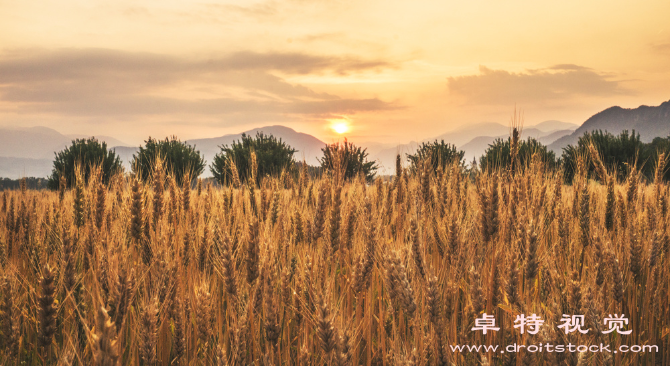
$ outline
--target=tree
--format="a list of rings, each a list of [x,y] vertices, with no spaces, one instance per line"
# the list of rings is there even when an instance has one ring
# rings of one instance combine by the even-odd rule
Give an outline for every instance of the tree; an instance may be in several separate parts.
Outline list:
[[[267,176],[279,176],[283,170],[291,170],[294,164],[293,155],[297,151],[280,139],[278,139],[272,135],[267,135],[258,131],[255,137],[243,133],[240,140],[234,141],[231,146],[226,145],[220,146],[221,151],[216,155],[210,169],[216,180],[221,184],[228,184],[232,182],[234,173],[231,170],[231,161],[233,162],[239,178],[240,182],[246,182],[249,176],[251,165],[251,152],[253,151],[256,156],[257,171],[256,174],[256,183],[260,183],[261,178]]]
[[[484,154],[480,159],[479,164],[481,170],[497,168],[502,168],[506,169],[510,167],[512,162],[510,145],[511,136],[504,140],[500,138],[496,139],[486,150]],[[547,147],[535,139],[530,137],[526,140],[519,140],[518,155],[518,162],[520,167],[524,167],[530,160],[534,154],[539,154],[540,159],[546,163],[548,168],[553,169],[558,167],[558,163],[555,156],[554,152],[547,149]]]
[[[454,144],[445,143],[443,139],[440,143],[436,140],[433,142],[423,142],[415,154],[406,154],[411,166],[410,170],[415,171],[419,164],[426,159],[430,159],[433,170],[437,170],[440,165],[444,170],[446,166],[458,161],[458,165],[463,165],[465,152],[462,150],[458,150]]]
[[[375,162],[371,162],[367,160],[368,154],[366,150],[354,145],[345,139],[343,144],[338,143],[330,144],[322,148],[323,156],[320,161],[321,167],[324,171],[335,171],[339,167],[344,173],[343,179],[347,180],[352,179],[361,174],[365,177],[366,181],[370,182],[374,179],[376,171],[378,167]]]
[[[165,172],[168,174],[173,174],[178,184],[183,184],[183,177],[187,175],[193,180],[199,176],[204,170],[205,162],[199,151],[195,150],[195,146],[191,146],[185,142],[178,140],[176,136],[162,140],[152,139],[150,136],[145,142],[145,146],[140,146],[138,153],[133,155],[132,169],[133,173],[137,175],[144,181],[148,179],[153,171],[156,157],[160,156],[164,163]]]
[[[634,164],[643,165],[644,173],[648,176],[647,168],[653,168],[653,163],[650,159],[652,155],[652,149],[649,149],[640,139],[640,135],[633,130],[632,134],[625,130],[617,136],[612,135],[611,133],[600,130],[596,130],[591,132],[585,132],[578,140],[577,145],[570,145],[563,149],[563,153],[561,158],[564,169],[565,178],[567,182],[572,182],[575,172],[577,161],[580,156],[588,156],[588,146],[592,143],[599,153],[606,168],[614,172],[617,178],[623,178],[626,174],[629,168]],[[589,163],[589,168],[587,174],[595,178],[594,172],[595,166]]]
[[[83,177],[86,183],[90,179],[93,169],[99,166],[101,169],[103,183],[107,184],[111,176],[123,170],[121,161],[114,151],[108,150],[105,142],[100,142],[94,137],[84,139],[74,139],[71,146],[55,154],[52,173],[48,181],[48,188],[54,190],[58,189],[61,175],[65,177],[67,187],[72,187],[76,181],[76,166],[82,169]]]

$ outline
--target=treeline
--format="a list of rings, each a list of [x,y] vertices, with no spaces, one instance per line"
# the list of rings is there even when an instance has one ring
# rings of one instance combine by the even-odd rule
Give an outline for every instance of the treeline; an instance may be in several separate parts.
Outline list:
[[[378,168],[376,163],[368,160],[368,154],[366,150],[347,141],[326,145],[322,150],[323,156],[318,167],[307,165],[305,161],[296,161],[294,155],[297,151],[279,138],[259,132],[254,136],[244,134],[230,145],[222,145],[209,167],[216,183],[223,185],[259,185],[263,177],[279,177],[283,181],[287,179],[300,180],[309,177],[314,178],[326,172],[340,174],[342,179],[349,180],[357,178],[370,182],[374,179]],[[73,187],[79,179],[87,183],[92,176],[99,177],[104,184],[109,184],[112,177],[124,171],[121,160],[114,150],[109,150],[105,142],[101,142],[93,138],[72,140],[72,145],[56,154],[52,172],[46,183],[49,188],[54,190]],[[132,158],[130,174],[142,182],[151,181],[158,166],[161,174],[173,176],[177,185],[193,184],[204,171],[206,167],[203,155],[193,146],[173,136],[162,141],[149,137]]]
[[[562,155],[558,157],[535,139],[529,138],[525,140],[517,139],[517,154],[520,166],[525,166],[527,161],[534,157],[553,170],[562,169],[566,182],[571,183],[578,169],[586,169],[588,178],[598,179],[595,153],[602,161],[605,168],[613,173],[615,178],[621,180],[632,171],[652,181],[657,171],[661,172],[663,180],[670,180],[670,172],[667,168],[667,156],[670,149],[670,137],[658,137],[649,143],[641,142],[639,133],[624,130],[618,136],[599,130],[587,132],[579,138],[576,145],[570,145],[563,149]],[[509,167],[511,163],[511,144],[514,145],[514,136],[504,140],[500,138],[490,145],[480,160],[480,169],[500,167]],[[664,165],[656,169],[659,162]]]
[[[599,180],[596,161],[601,160],[606,170],[612,172],[615,178],[619,180],[624,179],[631,171],[649,180],[654,180],[657,173],[661,179],[670,180],[670,170],[668,166],[670,147],[670,137],[658,137],[649,143],[641,142],[639,133],[624,131],[617,135],[599,130],[586,133],[579,138],[577,144],[564,148],[562,154],[558,156],[534,138],[521,139],[520,130],[515,128],[511,136],[505,139],[498,138],[488,147],[480,158],[467,164],[464,159],[465,152],[457,149],[454,145],[442,141],[426,142],[421,145],[415,154],[405,154],[410,166],[410,172],[416,172],[421,162],[427,161],[432,169],[446,169],[447,165],[454,164],[473,174],[479,171],[508,170],[514,174],[517,170],[525,169],[532,163],[542,164],[544,168],[553,171],[562,171],[566,183],[571,184],[578,169],[585,169],[588,177]],[[402,162],[398,155],[396,171],[400,170]]]
[[[409,172],[413,174],[428,169],[436,171],[453,165],[470,172],[502,169],[514,171],[528,166],[533,160],[551,170],[561,170],[567,183],[571,183],[578,169],[586,169],[590,178],[597,179],[594,150],[605,166],[618,180],[633,172],[651,181],[659,171],[663,180],[670,180],[670,171],[667,167],[670,137],[658,137],[649,143],[641,142],[639,133],[624,131],[617,135],[601,131],[586,132],[575,145],[570,145],[558,156],[534,138],[521,139],[519,129],[513,129],[512,135],[506,139],[499,138],[490,145],[480,159],[468,164],[464,161],[465,152],[444,141],[424,142],[415,153],[397,157],[396,170],[400,171],[405,162],[409,163]],[[378,166],[374,161],[369,161],[367,150],[347,141],[326,145],[319,166],[310,166],[293,158],[297,150],[276,137],[259,132],[254,136],[244,134],[230,145],[222,145],[209,168],[217,184],[235,186],[254,184],[258,185],[264,177],[278,177],[295,181],[324,174],[338,174],[345,180],[360,178],[369,183],[375,179]],[[92,173],[98,175],[107,185],[111,177],[123,171],[121,160],[113,150],[107,149],[106,143],[93,138],[73,140],[72,145],[56,154],[53,171],[49,179],[27,178],[26,183],[29,189],[72,187],[78,176],[87,183]],[[174,136],[163,140],[149,138],[133,157],[130,174],[143,181],[151,180],[157,161],[162,165],[164,174],[173,175],[177,184],[193,184],[206,168],[203,156],[197,149]],[[20,180],[0,179],[0,189],[20,189]]]
[[[0,178],[0,190],[12,190],[25,189],[38,190],[47,188],[47,179],[44,178],[27,177],[19,179]]]

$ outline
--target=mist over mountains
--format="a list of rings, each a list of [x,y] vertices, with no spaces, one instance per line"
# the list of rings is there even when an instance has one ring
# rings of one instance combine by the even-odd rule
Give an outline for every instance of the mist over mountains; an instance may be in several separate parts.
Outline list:
[[[665,137],[670,135],[670,100],[656,107],[642,106],[632,109],[625,109],[617,106],[609,108],[596,114],[580,125],[561,121],[551,120],[532,125],[523,126],[522,139],[533,137],[560,156],[562,149],[570,144],[575,144],[580,136],[585,132],[599,129],[617,134],[624,130],[635,130],[646,143],[657,137]],[[73,139],[87,137],[83,135],[65,135],[46,127],[31,127],[29,128],[0,128],[0,176],[15,179],[25,176],[46,177],[51,173],[54,152],[59,151],[70,145]],[[465,158],[468,162],[480,157],[489,145],[499,138],[507,138],[510,132],[509,125],[493,122],[482,122],[457,129],[426,140],[409,142],[404,144],[383,144],[373,141],[356,144],[368,149],[369,159],[377,161],[380,166],[379,174],[390,174],[394,171],[396,154],[400,153],[404,158],[406,154],[414,153],[422,142],[444,141],[455,145],[466,152]],[[281,125],[276,125],[257,128],[243,132],[254,137],[258,131],[280,138],[298,151],[294,156],[299,161],[304,160],[310,165],[318,165],[322,154],[321,149],[327,144],[312,135],[299,132]],[[241,138],[242,133],[209,138],[192,139],[185,141],[197,148],[204,157],[208,165],[212,162],[214,157],[220,150],[220,145],[229,145]],[[125,167],[129,168],[132,157],[138,150],[138,146],[129,146],[111,136],[95,136],[119,155]],[[202,176],[211,176],[208,167]]]
[[[322,156],[321,149],[326,143],[309,134],[301,133],[287,127],[278,125],[257,128],[242,132],[248,135],[256,136],[257,132],[261,132],[267,135],[272,135],[286,143],[298,151],[293,155],[297,161],[302,161],[303,157],[309,165],[319,165],[318,159]],[[220,152],[220,146],[225,145],[232,145],[233,142],[241,140],[242,133],[236,134],[229,134],[218,137],[186,140],[187,143],[194,146],[203,155],[207,165],[212,162],[216,154]],[[124,167],[129,168],[133,155],[137,153],[139,147],[116,146],[114,149],[124,163]],[[207,166],[203,176],[211,176]]]
[[[395,160],[398,153],[403,157],[416,151],[422,142],[443,141],[453,144],[458,148],[465,151],[465,160],[471,162],[475,157],[479,158],[492,143],[498,138],[507,138],[510,134],[510,129],[508,125],[492,122],[484,122],[471,125],[428,139],[417,142],[416,141],[387,148],[371,153],[372,158],[378,161],[389,174],[395,169]],[[542,141],[546,145],[559,138],[572,133],[579,125],[559,121],[551,120],[528,126],[523,127],[522,138],[532,137]]]
[[[0,128],[0,177],[6,177],[14,179],[25,176],[46,177],[51,174],[54,153],[70,146],[73,139],[87,137],[83,135],[64,135],[55,130],[45,127],[34,127],[30,128]],[[309,134],[301,133],[284,126],[275,125],[252,129],[243,133],[254,136],[259,132],[277,137],[298,151],[293,156],[299,161],[304,160],[311,165],[319,165],[318,159],[322,156],[321,149],[326,143]],[[219,145],[230,145],[235,141],[241,139],[242,133],[237,133],[211,138],[194,139],[185,141],[194,146],[203,155],[207,165],[213,161],[214,157],[220,150]],[[120,158],[125,168],[130,170],[130,163],[134,154],[139,150],[139,146],[129,146],[116,139],[106,136],[94,136],[99,140],[107,142],[108,149],[115,151]],[[208,165],[203,173],[204,177],[211,176]]]

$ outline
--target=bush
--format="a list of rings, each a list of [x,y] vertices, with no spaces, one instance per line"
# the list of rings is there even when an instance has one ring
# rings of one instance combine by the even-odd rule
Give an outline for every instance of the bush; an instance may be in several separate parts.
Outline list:
[[[451,165],[453,162],[457,162],[459,165],[463,165],[465,152],[462,150],[458,150],[455,145],[447,143],[442,140],[438,143],[436,139],[434,142],[424,143],[423,142],[415,154],[407,154],[407,157],[410,162],[412,171],[416,171],[419,164],[426,159],[430,159],[433,169],[436,170],[441,166],[444,170],[447,165]]]
[[[235,165],[240,181],[246,182],[249,176],[251,165],[251,151],[255,153],[257,162],[256,183],[260,183],[261,178],[267,176],[279,176],[284,169],[288,170],[292,169],[294,163],[293,154],[297,151],[280,139],[278,139],[272,135],[266,135],[259,131],[255,137],[250,136],[243,133],[240,140],[233,142],[231,146],[225,145],[221,146],[221,151],[215,157],[213,162],[209,168],[218,183],[226,185],[232,182],[232,175],[230,162],[231,158]]]
[[[80,166],[82,171],[85,182],[88,182],[93,166],[100,166],[102,170],[102,175],[103,183],[107,184],[111,176],[123,170],[121,161],[114,151],[109,151],[105,142],[100,142],[94,137],[84,139],[79,139],[73,140],[71,146],[55,154],[52,173],[47,184],[49,188],[54,190],[58,189],[61,175],[65,176],[68,187],[72,187],[76,180],[75,166]]]
[[[333,171],[336,167],[336,158],[338,153],[342,163],[342,169],[344,172],[344,179],[347,180],[354,178],[361,174],[365,177],[366,181],[370,182],[374,179],[376,171],[378,167],[375,162],[371,162],[367,160],[368,154],[366,150],[356,146],[345,139],[343,144],[338,143],[330,144],[322,148],[323,156],[320,160],[322,171]]]
[[[188,175],[191,180],[196,179],[204,170],[205,165],[204,160],[199,151],[195,150],[195,146],[190,145],[177,139],[176,135],[161,141],[150,137],[145,142],[145,146],[140,146],[138,153],[133,155],[132,169],[134,174],[138,175],[144,182],[148,179],[153,171],[156,157],[160,156],[164,163],[165,171],[168,174],[173,174],[178,184],[183,184],[183,176]]]
[[[512,160],[510,144],[511,138],[508,137],[506,140],[499,138],[495,140],[493,144],[490,144],[484,154],[480,159],[479,164],[481,170],[499,168],[506,169],[510,168]],[[527,140],[519,140],[519,146],[518,157],[519,167],[525,167],[535,153],[539,154],[540,159],[551,169],[557,168],[559,164],[556,159],[555,154],[537,140],[529,137]]]

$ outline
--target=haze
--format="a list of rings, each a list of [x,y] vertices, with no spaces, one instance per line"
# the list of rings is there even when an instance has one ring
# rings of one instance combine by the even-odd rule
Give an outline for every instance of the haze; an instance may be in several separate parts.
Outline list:
[[[349,140],[393,143],[428,138],[470,123],[488,121],[507,123],[516,107],[523,110],[527,125],[550,119],[581,123],[594,113],[613,105],[631,108],[641,104],[656,105],[670,98],[670,2],[662,0],[630,1],[425,1],[420,3],[401,1],[234,1],[222,2],[150,1],[0,1],[0,126],[46,126],[67,134],[110,135],[130,144],[140,144],[147,136],[162,137],[175,134],[184,140],[227,134],[278,123],[330,142],[340,137],[331,127],[333,120],[347,120]]]

